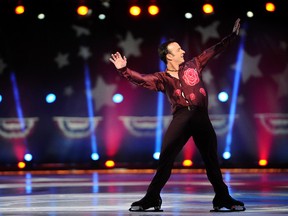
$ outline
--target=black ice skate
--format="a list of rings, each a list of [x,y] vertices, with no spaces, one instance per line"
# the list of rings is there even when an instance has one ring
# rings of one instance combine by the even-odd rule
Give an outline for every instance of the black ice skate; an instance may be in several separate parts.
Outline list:
[[[162,200],[160,196],[158,197],[160,198],[153,199],[146,197],[142,198],[142,199],[131,204],[131,209],[130,207],[129,211],[135,211],[139,212],[148,211],[162,212],[161,208]],[[149,210],[151,209],[149,208],[155,208],[153,209]]]
[[[215,196],[213,200],[213,210],[211,210],[211,212],[215,212],[236,211],[245,211],[246,209],[243,202],[234,199],[229,195],[225,197]],[[224,208],[226,209],[223,209]]]

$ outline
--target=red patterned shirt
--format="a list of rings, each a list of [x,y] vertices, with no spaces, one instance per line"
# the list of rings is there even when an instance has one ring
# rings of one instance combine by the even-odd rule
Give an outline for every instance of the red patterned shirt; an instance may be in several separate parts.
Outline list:
[[[142,86],[149,89],[165,93],[171,105],[172,113],[173,113],[179,108],[185,106],[193,105],[203,107],[208,107],[208,95],[204,83],[202,79],[202,71],[210,59],[216,55],[224,50],[231,42],[237,34],[233,33],[223,39],[219,43],[207,49],[199,55],[195,57],[190,60],[183,63],[179,66],[179,71],[178,73],[179,79],[172,77],[169,73],[165,72],[157,72],[150,74],[141,74],[127,67],[122,68],[118,70],[121,75],[131,82],[139,86]]]

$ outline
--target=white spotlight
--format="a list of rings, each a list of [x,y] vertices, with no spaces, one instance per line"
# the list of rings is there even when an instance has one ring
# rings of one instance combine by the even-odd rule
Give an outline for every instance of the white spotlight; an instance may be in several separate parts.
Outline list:
[[[188,12],[186,13],[184,14],[186,15],[184,15],[186,19],[191,19],[193,17],[192,13]]]
[[[153,154],[153,158],[156,160],[159,160],[160,156],[160,152],[156,152]]]
[[[99,14],[98,18],[101,20],[104,20],[106,17],[106,15],[104,14]]]
[[[38,15],[38,19],[40,19],[41,20],[45,18],[45,14],[41,13],[39,14]]]
[[[252,18],[254,15],[252,11],[249,11],[246,13],[247,17]]]
[[[97,153],[92,153],[91,155],[91,159],[95,161],[99,159],[99,154]]]
[[[227,101],[229,97],[227,93],[225,92],[220,92],[218,95],[218,97],[219,101],[224,102],[226,102]]]
[[[223,155],[224,160],[225,159],[229,159],[231,157],[231,153],[229,152],[224,152]]]
[[[26,160],[27,162],[32,160],[33,158],[34,157],[30,154],[28,153],[24,155],[25,162]]]

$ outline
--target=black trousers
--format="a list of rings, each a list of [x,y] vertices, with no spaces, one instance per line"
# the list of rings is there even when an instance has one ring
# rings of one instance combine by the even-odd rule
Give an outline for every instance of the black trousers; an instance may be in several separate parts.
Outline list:
[[[209,118],[207,109],[198,107],[190,107],[189,111],[186,107],[178,110],[173,114],[173,118],[165,134],[162,145],[157,171],[152,180],[148,188],[146,196],[153,197],[158,197],[162,189],[170,177],[174,162],[176,157],[191,136],[192,136],[204,162],[206,170],[207,176],[213,187],[216,195],[225,196],[229,194],[227,187],[223,180],[218,160],[217,151],[217,138],[213,127]]]

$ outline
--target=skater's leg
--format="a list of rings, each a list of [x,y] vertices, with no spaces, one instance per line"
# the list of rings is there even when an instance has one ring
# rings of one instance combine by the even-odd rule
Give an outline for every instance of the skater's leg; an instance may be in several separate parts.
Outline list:
[[[196,132],[193,136],[196,145],[199,150],[205,164],[206,169],[207,173],[207,176],[213,187],[215,192],[215,196],[213,200],[213,206],[216,211],[224,207],[228,209],[237,211],[241,211],[245,210],[244,203],[236,200],[232,198],[229,194],[228,188],[224,182],[222,176],[218,159],[217,148],[217,138],[213,127],[207,113],[207,115],[202,116],[201,120],[201,124],[198,128]]]
[[[216,194],[222,194],[224,195],[229,194],[228,189],[226,185],[223,181],[222,175],[218,159],[217,150],[217,138],[215,132],[207,114],[207,115],[202,113],[203,115],[200,124],[193,135],[193,138],[196,145],[199,151],[204,162],[207,174],[207,176],[213,187]]]
[[[177,115],[172,120],[167,130],[163,139],[162,147],[158,165],[156,174],[153,179],[148,188],[147,193],[152,195],[154,194],[158,195],[170,177],[174,162],[176,157],[179,153],[190,137],[189,126],[189,113],[187,114],[187,109],[183,109],[178,111]]]
[[[130,210],[134,210],[138,209],[143,210],[153,207],[156,209],[160,209],[162,201],[160,196],[160,192],[168,180],[171,174],[171,169],[172,171],[174,161],[177,155],[190,137],[189,133],[188,120],[189,117],[186,116],[186,110],[179,110],[174,116],[167,130],[163,139],[163,142],[160,157],[159,159],[157,171],[152,180],[148,188],[145,196],[140,200],[136,202],[132,203]]]

